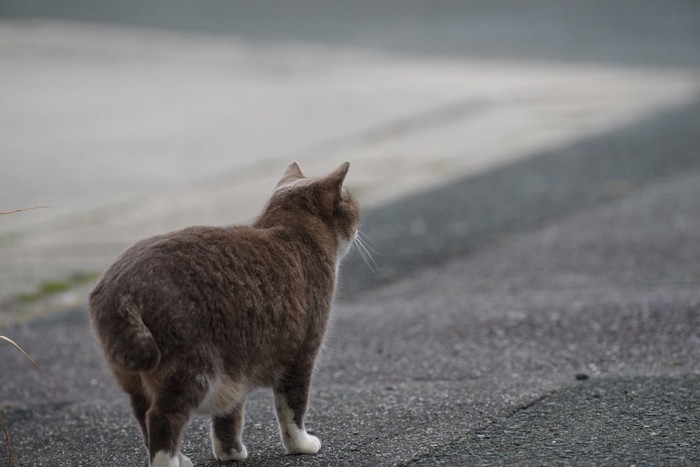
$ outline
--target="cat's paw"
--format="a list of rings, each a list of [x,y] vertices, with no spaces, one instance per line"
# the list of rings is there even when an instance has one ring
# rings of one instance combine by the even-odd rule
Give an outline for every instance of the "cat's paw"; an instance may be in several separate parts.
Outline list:
[[[178,453],[179,465],[181,467],[193,467],[193,464],[191,460],[180,452]]]
[[[221,461],[239,460],[243,460],[247,458],[248,454],[246,446],[238,441],[240,449],[233,447],[226,449],[223,444],[214,431],[212,431],[211,436],[212,444],[212,448],[215,458]]]
[[[321,449],[321,443],[318,438],[303,431],[297,433],[293,436],[286,440],[285,447],[288,454],[315,454]]]
[[[167,452],[163,451],[158,451],[154,457],[152,462],[150,464],[151,467],[193,467],[193,463],[185,456],[182,453],[178,452],[176,456],[170,456]]]
[[[237,450],[233,448],[227,451],[225,451],[218,446],[215,446],[214,453],[216,459],[220,461],[243,460],[247,458],[248,454],[247,449],[245,445],[241,444],[241,449]]]

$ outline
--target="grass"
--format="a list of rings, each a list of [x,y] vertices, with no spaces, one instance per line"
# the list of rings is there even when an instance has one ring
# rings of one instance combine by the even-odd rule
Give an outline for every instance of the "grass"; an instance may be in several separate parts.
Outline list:
[[[53,280],[43,282],[35,291],[19,294],[14,297],[19,303],[31,303],[59,293],[65,292],[77,286],[92,282],[99,277],[99,273],[94,271],[75,274],[63,280]]]

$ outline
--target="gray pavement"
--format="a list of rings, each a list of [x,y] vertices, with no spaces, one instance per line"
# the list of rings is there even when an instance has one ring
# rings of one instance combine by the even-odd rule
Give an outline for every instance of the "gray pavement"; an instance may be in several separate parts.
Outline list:
[[[464,171],[368,205],[363,225],[375,248],[376,273],[353,256],[343,265],[340,297],[315,380],[307,424],[324,443],[318,456],[285,456],[278,438],[270,395],[262,390],[251,397],[244,434],[252,465],[697,465],[700,461],[698,396],[700,388],[700,143],[700,105],[692,92],[650,104],[637,118],[607,121],[604,130],[575,133],[542,146],[519,146],[519,157],[500,159],[500,164]],[[0,398],[19,465],[144,465],[145,453],[127,403],[104,368],[81,305],[10,324],[2,329],[35,356],[52,383],[47,382],[11,348],[0,347]],[[660,14],[653,2],[625,3],[596,29],[602,38],[621,36],[612,48],[595,54],[595,41],[570,56],[583,62],[591,55],[607,65],[627,57],[637,65],[696,67],[697,49],[687,45],[699,36],[695,3],[671,1]],[[507,2],[491,8],[476,2],[482,20],[492,8],[504,8],[515,18],[605,17],[607,2],[573,3],[571,8],[537,1],[532,12],[524,13]],[[217,465],[210,452],[206,418],[196,417],[184,436],[184,452],[199,465]],[[360,149],[359,166],[376,160],[375,148],[341,139],[323,146],[337,155]],[[399,121],[420,127],[424,144],[441,148],[443,132],[425,132],[422,118]],[[675,33],[656,40],[642,37],[642,29],[668,33],[667,24],[676,24]],[[573,50],[577,33],[550,47]],[[511,107],[494,120],[495,128],[507,127]],[[660,44],[679,44],[665,58]],[[622,18],[635,19],[629,28],[622,27]],[[559,60],[568,54],[545,54],[540,55]],[[467,140],[449,138],[444,147]],[[458,158],[444,159],[448,171]],[[538,50],[537,40],[521,49]],[[576,31],[588,31],[585,20]],[[391,165],[378,172],[386,177]],[[8,460],[0,449],[0,464]]]
[[[696,428],[700,422],[697,409],[700,390],[700,378],[696,375],[670,378],[647,377],[617,378],[580,384],[544,398],[531,406],[482,430],[470,432],[444,448],[432,452],[410,465],[475,465],[479,464],[518,465],[538,464],[543,465],[699,465],[700,455],[696,442]],[[654,401],[653,407],[642,401]],[[609,419],[618,420],[612,427]]]
[[[407,464],[490,465],[494,464],[571,465],[589,464],[692,465],[699,457],[696,397],[700,356],[700,249],[695,234],[700,228],[700,174],[693,158],[679,160],[678,169],[634,189],[617,191],[615,196],[556,213],[541,221],[519,225],[513,222],[473,250],[338,304],[324,356],[318,369],[309,422],[326,446],[319,457],[284,457],[277,437],[269,396],[262,391],[250,400],[246,430],[252,465],[378,465]],[[16,455],[25,465],[87,465],[141,462],[137,429],[131,421],[125,398],[114,389],[95,350],[84,310],[76,310],[6,330],[30,349],[56,384],[55,394],[18,355],[2,360],[2,373],[14,375],[0,389],[7,420],[13,432]],[[208,447],[206,419],[196,418],[186,435],[185,450],[201,465],[214,465]],[[509,181],[515,186],[537,173],[524,169],[513,172]],[[346,279],[367,274],[365,268],[345,266]],[[650,135],[667,154],[680,154]],[[459,204],[440,191],[444,205]],[[493,185],[484,185],[482,196],[486,199]],[[369,218],[382,219],[380,207]],[[590,379],[577,382],[577,374],[586,374]],[[549,164],[567,164],[566,156]],[[641,171],[659,174],[657,166]]]

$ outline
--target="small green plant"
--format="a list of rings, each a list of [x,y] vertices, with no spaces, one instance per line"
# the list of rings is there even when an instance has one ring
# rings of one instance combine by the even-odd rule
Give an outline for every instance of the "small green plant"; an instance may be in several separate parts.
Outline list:
[[[99,276],[99,272],[90,272],[78,273],[70,276],[63,280],[53,280],[44,282],[34,291],[16,295],[15,298],[19,303],[30,303],[57,294],[67,291],[73,288],[96,280]]]

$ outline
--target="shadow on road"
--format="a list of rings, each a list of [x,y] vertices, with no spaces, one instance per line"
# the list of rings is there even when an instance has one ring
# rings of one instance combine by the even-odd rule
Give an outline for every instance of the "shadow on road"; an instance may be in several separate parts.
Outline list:
[[[534,155],[485,174],[481,174],[426,192],[407,197],[369,212],[364,216],[362,229],[372,241],[377,263],[377,275],[363,265],[360,256],[351,256],[342,266],[348,273],[343,278],[342,297],[346,300],[358,298],[361,293],[472,252],[506,237],[608,201],[633,195],[648,185],[674,175],[700,168],[700,159],[697,150],[700,145],[700,100],[672,111],[663,113],[624,129],[574,143],[568,146]]]

